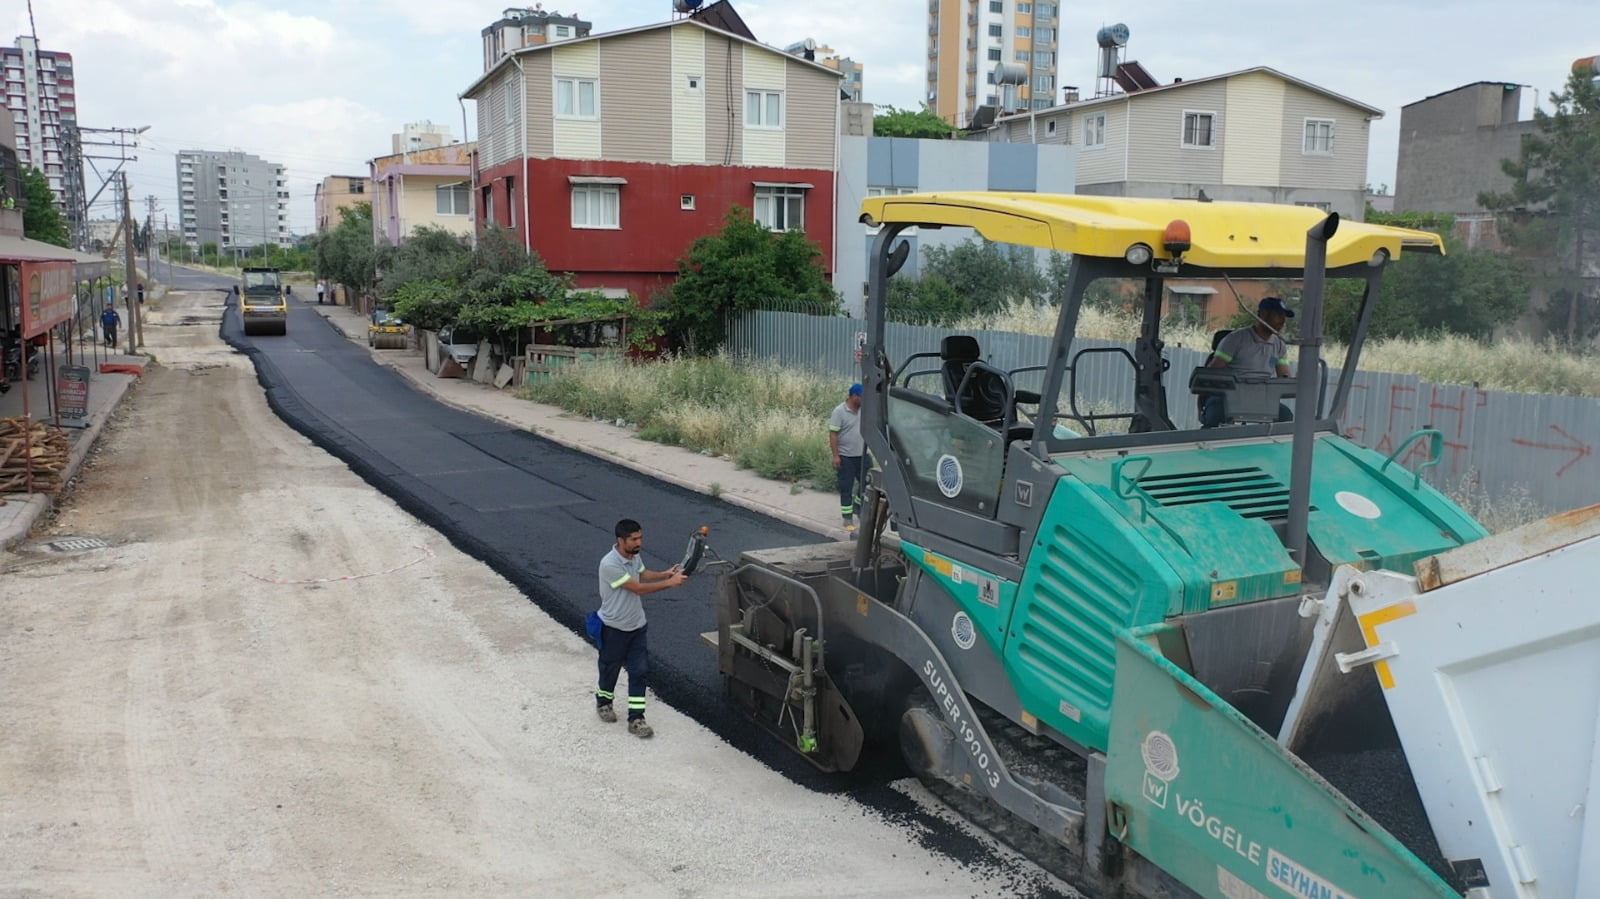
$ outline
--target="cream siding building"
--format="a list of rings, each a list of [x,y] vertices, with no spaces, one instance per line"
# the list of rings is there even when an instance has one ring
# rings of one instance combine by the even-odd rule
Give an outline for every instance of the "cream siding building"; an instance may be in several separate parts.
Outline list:
[[[1239,72],[1165,85],[1140,92],[1104,97],[1001,118],[981,139],[1015,142],[1062,143],[1078,147],[1077,192],[1115,196],[1198,197],[1202,189],[1208,198],[1308,205],[1335,211],[1348,218],[1362,219],[1365,209],[1365,173],[1371,120],[1381,117],[1383,111],[1266,67],[1257,67]]]

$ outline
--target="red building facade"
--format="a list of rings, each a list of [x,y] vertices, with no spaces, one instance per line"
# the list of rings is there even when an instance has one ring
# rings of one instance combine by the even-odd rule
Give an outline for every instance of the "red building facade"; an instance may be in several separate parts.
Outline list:
[[[514,161],[477,173],[480,206],[492,210],[494,223],[511,229],[523,243],[540,254],[549,270],[574,273],[577,286],[626,289],[642,301],[674,279],[678,261],[696,238],[719,231],[731,207],[739,206],[747,216],[754,214],[758,189],[768,196],[800,196],[803,210],[799,227],[820,250],[825,271],[832,273],[834,239],[833,172],[827,170],[739,166],[683,165],[560,159],[529,159],[526,168]],[[615,188],[617,199],[617,227],[575,225],[573,191],[586,184]],[[598,184],[580,179],[609,179]]]
[[[477,103],[479,138],[472,168],[475,221],[506,226],[553,271],[573,273],[578,287],[626,290],[642,302],[675,279],[678,261],[696,238],[718,232],[734,206],[775,231],[801,230],[818,249],[825,271],[832,276],[835,238],[834,190],[839,122],[839,73],[750,39],[689,19],[524,48],[498,61],[462,95]]]

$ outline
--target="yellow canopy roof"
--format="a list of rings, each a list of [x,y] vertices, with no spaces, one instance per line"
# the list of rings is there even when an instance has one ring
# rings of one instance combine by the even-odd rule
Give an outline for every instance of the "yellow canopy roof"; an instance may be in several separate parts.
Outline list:
[[[1303,269],[1307,231],[1327,214],[1311,207],[1239,202],[1208,202],[1012,192],[973,191],[891,195],[868,198],[862,204],[862,220],[877,224],[898,223],[971,227],[990,240],[1046,248],[1087,256],[1122,258],[1132,244],[1148,245],[1156,258],[1171,258],[1161,244],[1164,231],[1169,222],[1180,218],[1190,226],[1192,246],[1183,256],[1184,266],[1220,269]],[[1393,259],[1404,250],[1443,253],[1442,238],[1430,232],[1343,220],[1327,248],[1327,266],[1332,269],[1369,262],[1381,248]]]

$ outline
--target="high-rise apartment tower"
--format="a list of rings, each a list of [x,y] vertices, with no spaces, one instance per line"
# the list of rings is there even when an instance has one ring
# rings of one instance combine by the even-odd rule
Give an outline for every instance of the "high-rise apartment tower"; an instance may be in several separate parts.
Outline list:
[[[1058,3],[1011,0],[928,0],[928,24],[926,102],[943,118],[958,127],[967,127],[981,107],[995,107],[999,113],[1051,107],[1057,87]]]

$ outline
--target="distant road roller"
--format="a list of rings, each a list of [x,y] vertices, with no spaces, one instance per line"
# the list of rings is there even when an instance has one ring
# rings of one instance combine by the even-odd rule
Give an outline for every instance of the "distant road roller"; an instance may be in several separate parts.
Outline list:
[[[368,346],[377,349],[406,349],[411,343],[411,328],[390,310],[381,308],[373,311],[368,329]]]
[[[242,270],[242,287],[239,306],[244,333],[248,336],[263,335],[285,335],[287,330],[287,304],[278,268],[267,268],[247,267]]]

